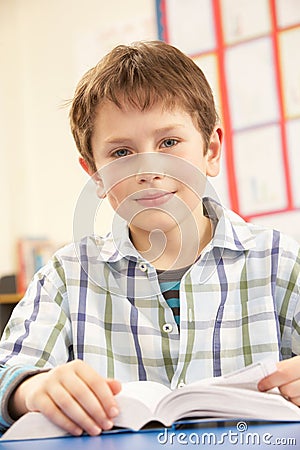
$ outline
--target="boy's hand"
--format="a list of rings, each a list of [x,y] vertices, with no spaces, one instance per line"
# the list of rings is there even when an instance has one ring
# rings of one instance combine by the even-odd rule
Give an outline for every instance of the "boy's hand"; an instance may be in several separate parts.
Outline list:
[[[81,360],[75,360],[46,372],[35,375],[25,380],[16,390],[10,400],[9,407],[12,417],[18,417],[29,411],[40,411],[53,422],[73,435],[80,435],[84,431],[91,435],[99,435],[101,431],[110,429],[113,425],[111,419],[118,415],[118,409],[114,396],[122,389],[120,384],[117,380],[104,379],[92,368]]]
[[[266,377],[261,380],[258,384],[258,389],[262,391],[266,391],[274,387],[278,387],[282,395],[286,397],[291,401],[298,406],[300,406],[300,356],[297,356],[290,359],[284,360],[277,363],[277,371]]]

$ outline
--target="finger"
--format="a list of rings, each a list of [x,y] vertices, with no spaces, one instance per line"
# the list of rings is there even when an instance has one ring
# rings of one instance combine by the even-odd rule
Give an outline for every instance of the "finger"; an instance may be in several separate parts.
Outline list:
[[[279,388],[282,395],[289,399],[290,400],[294,403],[298,405],[299,404],[300,396],[300,380],[297,380],[284,385],[283,385]]]
[[[105,379],[100,376],[95,370],[84,364],[78,363],[75,370],[77,374],[95,394],[98,400],[101,404],[108,418],[112,418],[118,415],[119,411],[113,394],[110,388]]]
[[[278,371],[285,372],[290,377],[294,377],[292,378],[296,379],[300,378],[300,356],[297,356],[281,361],[277,363],[277,367]]]
[[[113,423],[107,415],[102,405],[102,398],[100,402],[94,393],[89,387],[82,379],[77,376],[77,374],[72,372],[67,375],[61,383],[64,389],[68,392],[72,399],[76,401],[80,406],[89,416],[96,425],[105,430],[111,429],[113,427]],[[57,396],[57,392],[55,389],[55,397]],[[77,422],[81,425],[82,423]]]
[[[75,436],[79,436],[83,433],[83,429],[75,423],[59,409],[49,396],[45,396],[44,399],[41,399],[40,404],[39,411],[45,415],[49,420],[69,433]]]
[[[298,397],[289,398],[289,400],[297,406],[300,406],[300,396],[296,396]]]
[[[258,390],[265,391],[273,388],[282,386],[296,380],[300,377],[300,357],[297,356],[277,363],[277,371],[262,379],[258,384]]]
[[[87,432],[89,435],[94,436],[100,434],[102,430],[82,407],[62,385],[56,385],[54,390],[49,389],[49,398],[51,398],[52,402],[55,406],[65,418],[66,422],[70,422],[73,424],[74,428],[77,427]]]
[[[277,371],[272,374],[260,380],[257,386],[260,391],[266,391],[271,389],[275,387],[278,387],[282,385],[287,383],[288,381],[285,374],[283,374]]]
[[[107,382],[113,394],[114,395],[118,394],[121,391],[122,387],[121,383],[119,381],[112,379],[107,379]]]

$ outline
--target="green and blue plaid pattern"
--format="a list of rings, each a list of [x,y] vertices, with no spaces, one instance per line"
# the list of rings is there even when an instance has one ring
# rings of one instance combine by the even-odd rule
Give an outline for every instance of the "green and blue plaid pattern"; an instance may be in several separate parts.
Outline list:
[[[135,380],[152,380],[176,388],[180,382],[188,383],[207,377],[218,376],[269,356],[276,360],[300,354],[300,269],[299,246],[295,241],[276,231],[262,228],[247,223],[212,200],[205,198],[205,208],[209,217],[217,222],[213,239],[204,250],[199,260],[187,270],[180,283],[180,333],[171,308],[162,295],[155,268],[138,253],[131,243],[126,224],[117,236],[109,236],[105,238],[89,237],[76,244],[68,245],[57,252],[49,263],[36,274],[23,299],[15,309],[0,343],[0,388],[1,414],[0,423],[4,428],[9,422],[7,411],[7,393],[16,378],[16,366],[19,377],[27,371],[51,368],[75,358],[83,359],[104,377],[113,377],[123,382]]]

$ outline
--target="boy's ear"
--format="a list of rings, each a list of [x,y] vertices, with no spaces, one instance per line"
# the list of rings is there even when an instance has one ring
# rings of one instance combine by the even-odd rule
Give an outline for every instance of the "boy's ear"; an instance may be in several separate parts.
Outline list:
[[[81,157],[79,157],[79,162],[81,166],[92,178],[96,184],[96,192],[98,197],[102,199],[106,197],[106,195],[102,180],[97,171],[95,172],[92,170],[85,159]]]
[[[208,148],[207,155],[206,153],[207,167],[206,174],[209,176],[214,177],[218,175],[220,170],[220,163],[221,149],[223,138],[223,130],[220,126],[216,126],[213,131]]]
[[[91,176],[93,175],[93,174],[87,162],[84,158],[80,157],[79,158],[79,162],[81,166],[84,170],[86,172]]]

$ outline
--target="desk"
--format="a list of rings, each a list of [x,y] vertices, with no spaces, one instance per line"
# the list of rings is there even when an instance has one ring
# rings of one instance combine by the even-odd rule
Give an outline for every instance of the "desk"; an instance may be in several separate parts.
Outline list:
[[[0,294],[0,304],[15,304],[19,302],[24,295],[25,294],[21,294],[16,293],[12,294]]]
[[[16,294],[18,293],[10,294],[2,294],[4,293],[0,294],[0,335],[2,335],[2,333],[7,322],[11,314],[13,309],[19,301],[20,301],[24,294]]]
[[[235,422],[226,426],[222,422],[216,427],[196,427],[177,430],[159,430],[134,433],[103,434],[97,437],[70,437],[42,440],[14,441],[0,442],[0,450],[96,450],[100,449],[109,450],[160,450],[167,449],[171,450],[196,449],[218,449],[222,450],[233,449],[270,449],[277,447],[296,450],[300,449],[300,423],[245,424],[247,429],[239,431]]]

